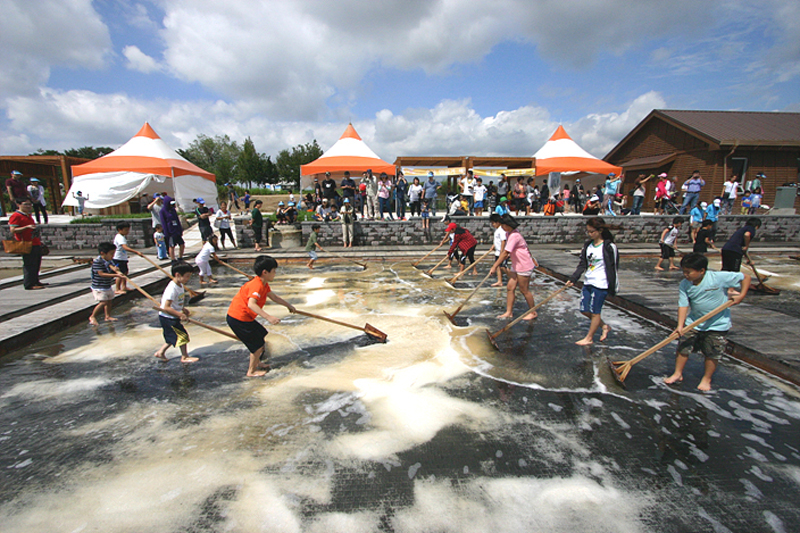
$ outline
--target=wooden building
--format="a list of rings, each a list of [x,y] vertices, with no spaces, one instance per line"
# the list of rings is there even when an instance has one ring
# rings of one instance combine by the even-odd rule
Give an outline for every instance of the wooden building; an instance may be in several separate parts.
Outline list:
[[[426,157],[416,156],[399,156],[393,163],[399,169],[406,167],[445,167],[454,169],[454,173],[447,176],[447,186],[453,189],[463,173],[467,170],[483,167],[499,169],[531,169],[535,167],[535,158],[529,157],[490,157],[480,156],[476,157],[466,156],[430,156]]]
[[[719,111],[654,110],[606,155],[603,160],[625,168],[624,192],[632,190],[633,183],[640,173],[647,175],[665,172],[671,177],[676,176],[678,187],[697,169],[707,184],[701,191],[700,201],[711,202],[714,197],[721,196],[724,181],[733,174],[737,175],[743,185],[761,172],[767,177],[762,181],[764,205],[774,205],[776,187],[789,183],[797,183],[800,170],[800,113]],[[647,183],[646,209],[653,207],[655,186],[654,179]]]
[[[39,179],[44,188],[48,205],[48,213],[61,213],[65,191],[69,190],[71,182],[71,166],[91,161],[87,159],[58,155],[51,156],[39,155],[31,155],[29,156],[0,156],[0,173],[3,191],[5,191],[5,182],[10,176],[11,170],[17,170],[23,174],[23,178],[27,185],[29,179],[34,177]],[[4,198],[4,206],[8,209],[11,199]],[[11,212],[16,207],[12,207]]]

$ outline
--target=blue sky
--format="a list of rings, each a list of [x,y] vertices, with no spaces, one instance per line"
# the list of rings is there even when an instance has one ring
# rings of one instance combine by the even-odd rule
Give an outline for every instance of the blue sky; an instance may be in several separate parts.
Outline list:
[[[272,155],[284,148],[317,139],[324,150],[337,140],[350,120],[375,153],[389,161],[400,155],[533,155],[560,123],[586,149],[600,158],[654,108],[800,111],[800,4],[795,0],[620,1],[497,0],[480,6],[469,0],[340,1],[162,0],[0,0],[4,16],[0,20],[0,154],[25,154],[40,148],[61,149],[86,145],[120,146],[147,121],[174,147],[184,147],[199,134],[228,135],[239,142],[250,135],[259,151]]]

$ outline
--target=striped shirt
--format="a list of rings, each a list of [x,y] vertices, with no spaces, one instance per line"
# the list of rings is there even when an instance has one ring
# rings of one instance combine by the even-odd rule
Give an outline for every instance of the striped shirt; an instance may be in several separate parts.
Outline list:
[[[91,268],[91,289],[101,290],[110,289],[115,280],[115,278],[99,276],[101,272],[110,274],[114,274],[109,267],[109,263],[100,256],[98,256],[93,260]]]

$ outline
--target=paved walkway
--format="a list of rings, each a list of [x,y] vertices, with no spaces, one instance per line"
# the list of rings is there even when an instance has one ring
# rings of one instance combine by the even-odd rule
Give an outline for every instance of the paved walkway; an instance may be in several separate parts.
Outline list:
[[[25,291],[14,277],[0,282],[0,322],[4,323],[0,337],[0,355],[66,326],[76,324],[86,320],[95,304],[90,293],[88,264],[61,268],[44,279],[50,284],[46,290]],[[789,315],[744,303],[735,310],[734,327],[730,336],[735,357],[800,384],[800,320]],[[677,313],[677,279],[625,268],[625,260],[620,273],[621,291],[613,303],[667,326],[673,326]],[[331,252],[319,254],[321,260],[342,257],[371,261],[406,258],[410,261],[423,257],[431,248],[408,246],[382,246],[350,249],[327,247]],[[573,244],[536,246],[535,254],[545,272],[563,280],[571,274],[577,263],[577,246]],[[165,282],[165,277],[148,262],[132,255],[130,265],[131,277],[156,292]],[[800,247],[763,243],[751,250],[755,254],[770,254],[799,255]],[[268,253],[283,261],[306,261],[307,255],[302,248],[268,250]],[[654,253],[653,244],[621,246],[622,257]],[[187,235],[187,256],[192,256],[200,247],[199,235],[194,227]],[[256,255],[252,249],[220,252],[235,260],[249,259]],[[56,255],[92,257],[85,249],[74,254],[61,252]],[[150,258],[155,258],[155,249],[144,250]],[[487,245],[480,245],[478,255],[489,249]],[[137,298],[138,294],[133,292],[122,299]],[[169,261],[159,263],[168,268]]]

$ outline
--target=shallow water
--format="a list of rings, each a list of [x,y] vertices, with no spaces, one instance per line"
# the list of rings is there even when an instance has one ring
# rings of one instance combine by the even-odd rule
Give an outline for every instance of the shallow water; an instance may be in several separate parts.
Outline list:
[[[0,514],[3,531],[398,531],[576,531],[589,532],[690,531],[792,531],[800,518],[800,396],[798,390],[728,360],[717,370],[711,395],[695,392],[703,361],[691,358],[683,385],[670,389],[659,382],[672,369],[674,348],[661,351],[634,367],[623,391],[612,380],[604,359],[627,360],[663,338],[667,330],[608,305],[603,315],[613,329],[608,343],[585,349],[574,345],[589,325],[577,312],[577,292],[566,292],[542,309],[536,322],[519,324],[498,339],[499,352],[488,343],[484,329],[498,330],[504,323],[493,318],[504,311],[505,290],[480,289],[451,325],[441,310],[453,311],[470,292],[473,279],[454,290],[440,279],[431,281],[407,263],[386,263],[363,272],[324,265],[314,272],[298,267],[281,268],[272,289],[302,309],[361,326],[368,323],[388,334],[388,344],[376,343],[358,331],[287,313],[273,304],[268,312],[286,318],[266,338],[274,368],[265,378],[246,379],[247,354],[243,345],[190,325],[190,353],[202,358],[197,364],[160,363],[151,356],[162,342],[154,312],[142,301],[113,310],[121,320],[112,326],[72,328],[6,360],[0,370]],[[222,281],[194,308],[196,319],[223,327],[227,304],[243,280],[215,268]],[[538,300],[558,286],[551,279],[536,275],[534,291]]]

